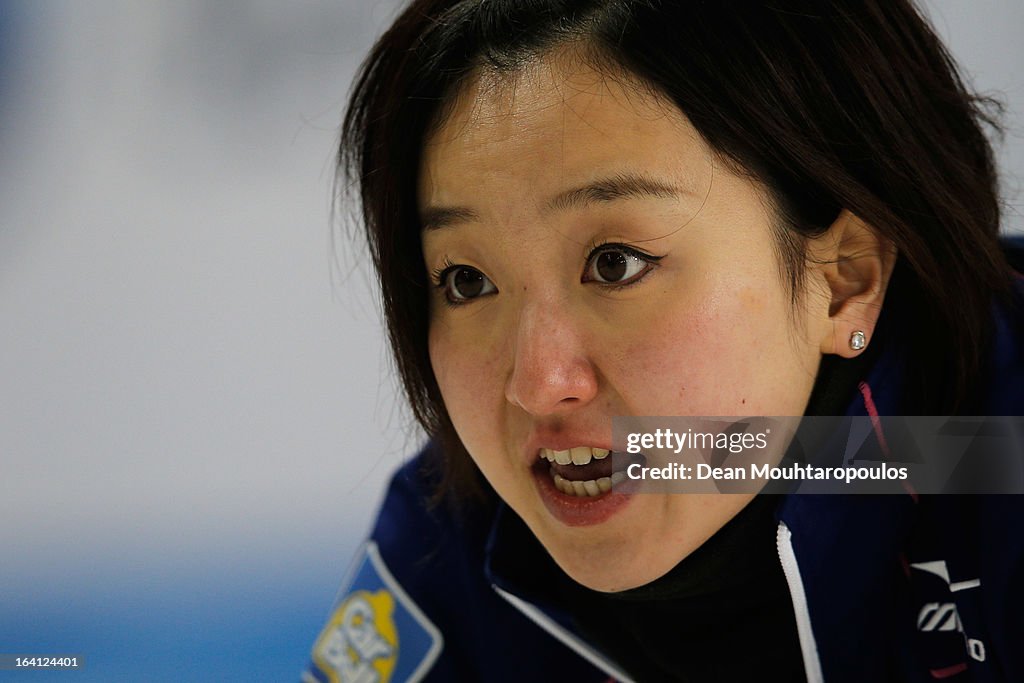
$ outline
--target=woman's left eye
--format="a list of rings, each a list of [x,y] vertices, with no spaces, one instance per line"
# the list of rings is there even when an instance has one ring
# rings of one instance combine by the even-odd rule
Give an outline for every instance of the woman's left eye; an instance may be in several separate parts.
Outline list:
[[[607,284],[626,285],[638,280],[648,273],[660,258],[648,255],[623,245],[606,245],[593,250],[588,258],[583,281],[594,281]]]

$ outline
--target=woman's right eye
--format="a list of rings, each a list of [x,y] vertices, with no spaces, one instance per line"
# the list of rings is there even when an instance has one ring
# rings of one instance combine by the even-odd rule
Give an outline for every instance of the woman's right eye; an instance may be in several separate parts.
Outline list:
[[[443,290],[448,301],[453,304],[460,304],[497,291],[493,283],[477,269],[466,266],[450,266],[440,273],[437,278],[437,286]]]

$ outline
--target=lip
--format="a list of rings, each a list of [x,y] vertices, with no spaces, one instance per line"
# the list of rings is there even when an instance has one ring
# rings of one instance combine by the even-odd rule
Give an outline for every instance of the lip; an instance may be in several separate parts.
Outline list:
[[[603,523],[622,510],[631,502],[634,494],[622,490],[628,481],[618,486],[616,490],[607,491],[593,497],[583,497],[566,494],[556,488],[548,471],[550,464],[547,460],[539,459],[530,469],[540,497],[550,514],[567,526],[577,527],[597,525]]]

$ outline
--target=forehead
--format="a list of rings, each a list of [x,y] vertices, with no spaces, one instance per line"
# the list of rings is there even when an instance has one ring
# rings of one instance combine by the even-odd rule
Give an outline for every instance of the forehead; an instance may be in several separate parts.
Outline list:
[[[581,59],[565,53],[539,58],[513,73],[477,72],[467,81],[449,105],[446,116],[426,139],[420,171],[419,206],[463,204],[472,199],[512,201],[518,191],[539,201],[558,188],[614,173],[657,174],[685,189],[700,188],[710,166],[709,149],[677,106],[629,76],[595,68]],[[504,187],[501,197],[480,197],[480,187]]]

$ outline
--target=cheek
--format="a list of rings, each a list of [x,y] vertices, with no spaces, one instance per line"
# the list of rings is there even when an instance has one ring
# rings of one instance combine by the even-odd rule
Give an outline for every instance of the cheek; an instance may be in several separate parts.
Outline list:
[[[721,310],[714,307],[701,308],[682,315],[666,314],[638,340],[630,350],[624,369],[627,377],[642,379],[628,383],[651,408],[642,412],[651,415],[685,413],[695,410],[702,414],[712,414],[711,407],[721,404],[722,392],[722,368],[731,362],[722,351],[731,348],[733,342]]]
[[[791,366],[785,325],[788,318],[779,314],[781,303],[772,293],[765,294],[754,288],[723,287],[706,290],[695,303],[673,307],[663,306],[654,323],[635,339],[624,356],[620,386],[630,386],[633,395],[626,397],[634,413],[652,415],[693,415],[782,414],[789,406],[789,400],[777,401],[776,374]],[[648,378],[648,382],[638,382],[631,378]]]
[[[447,411],[461,439],[471,454],[477,452],[476,445],[486,438],[487,432],[482,425],[494,424],[496,407],[493,397],[502,395],[494,360],[497,350],[489,347],[484,339],[476,343],[464,343],[452,330],[442,323],[434,323],[430,328],[428,345],[431,365]]]

